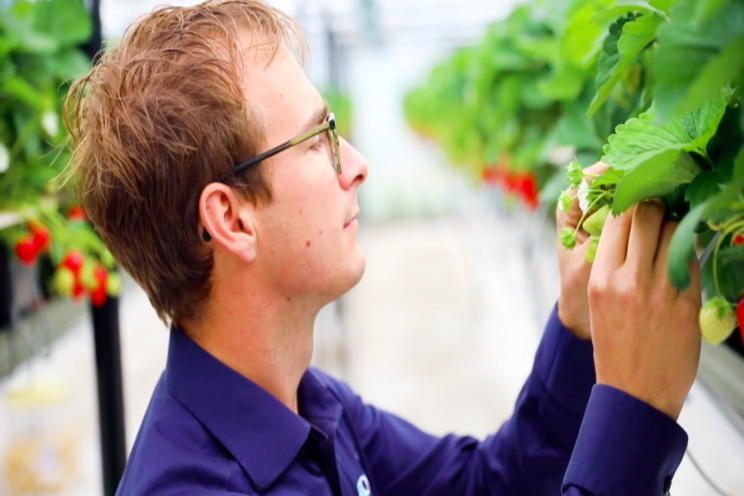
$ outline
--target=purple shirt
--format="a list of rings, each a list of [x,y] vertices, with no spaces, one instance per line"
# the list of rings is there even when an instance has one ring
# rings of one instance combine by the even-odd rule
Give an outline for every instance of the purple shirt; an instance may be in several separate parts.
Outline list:
[[[685,450],[688,436],[672,419],[646,404],[614,388],[595,384],[592,346],[563,327],[554,310],[545,329],[531,373],[517,401],[513,416],[494,434],[481,441],[470,437],[429,435],[396,416],[366,404],[345,384],[312,367],[303,375],[298,392],[299,415],[294,414],[266,391],[217,360],[178,329],[172,328],[166,369],[155,389],[117,493],[121,496],[170,495],[371,496],[472,496],[481,495],[660,496],[667,491]]]

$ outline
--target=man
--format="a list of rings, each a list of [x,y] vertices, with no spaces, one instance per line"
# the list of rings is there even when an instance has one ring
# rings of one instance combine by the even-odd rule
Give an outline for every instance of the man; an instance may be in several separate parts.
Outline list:
[[[673,224],[663,222],[663,207],[651,201],[607,222],[592,271],[584,259],[586,240],[572,253],[560,248],[561,292],[512,418],[494,435],[480,442],[468,437],[433,437],[392,415],[365,404],[346,385],[310,367],[314,319],[321,308],[353,287],[362,276],[366,260],[357,242],[357,191],[369,173],[365,159],[335,132],[335,121],[301,68],[304,40],[294,20],[255,0],[210,1],[192,8],[162,8],[136,22],[115,47],[71,91],[68,123],[76,144],[70,172],[79,177],[80,195],[87,214],[121,265],[141,284],[162,320],[172,322],[168,362],[145,416],[118,493],[125,496],[195,494],[392,496],[445,495],[659,495],[666,492],[686,446],[687,436],[675,421],[696,373],[700,336],[696,321],[700,297],[697,266],[693,263],[693,286],[680,294],[671,287],[664,272]],[[557,214],[558,228],[578,222],[577,204],[569,212]]]

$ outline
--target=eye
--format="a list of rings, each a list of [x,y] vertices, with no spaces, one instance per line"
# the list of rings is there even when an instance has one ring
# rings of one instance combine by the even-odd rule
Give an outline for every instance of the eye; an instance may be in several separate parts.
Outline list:
[[[313,142],[310,148],[310,149],[315,150],[319,150],[323,148],[325,144],[325,140],[319,135],[313,139]]]

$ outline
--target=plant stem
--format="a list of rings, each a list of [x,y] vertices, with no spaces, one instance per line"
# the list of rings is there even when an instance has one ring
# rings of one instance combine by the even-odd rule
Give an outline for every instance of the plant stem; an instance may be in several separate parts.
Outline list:
[[[593,206],[601,199],[605,197],[606,193],[603,193],[597,197],[588,207],[583,213],[582,216],[577,224],[577,226],[574,232],[574,236],[577,234],[579,229],[582,225],[587,215],[592,209]]]

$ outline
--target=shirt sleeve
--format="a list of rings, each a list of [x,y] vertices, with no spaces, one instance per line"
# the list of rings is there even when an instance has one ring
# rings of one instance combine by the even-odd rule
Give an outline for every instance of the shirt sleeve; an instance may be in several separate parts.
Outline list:
[[[684,433],[671,419],[642,402],[608,386],[596,386],[591,342],[580,340],[561,324],[554,309],[548,322],[536,355],[533,369],[518,398],[513,416],[494,434],[481,441],[468,437],[454,436],[436,437],[425,433],[396,416],[365,404],[345,384],[334,382],[332,389],[344,405],[344,415],[353,432],[375,496],[450,496],[454,494],[465,496],[560,496],[627,495],[662,495],[654,489],[669,478],[678,464],[680,446],[685,444]],[[655,434],[639,441],[634,437],[649,432]],[[581,446],[573,450],[578,436]],[[582,425],[585,411],[588,417]]]

